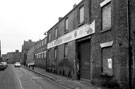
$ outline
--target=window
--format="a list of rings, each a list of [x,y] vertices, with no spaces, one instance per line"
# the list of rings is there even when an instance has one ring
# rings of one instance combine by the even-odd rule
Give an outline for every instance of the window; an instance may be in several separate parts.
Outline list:
[[[44,43],[46,46],[46,39],[44,39]]]
[[[39,57],[37,58],[40,58],[40,53],[39,55],[38,53]]]
[[[42,53],[40,53],[40,58],[42,58]]]
[[[44,51],[44,58],[46,58],[46,51]]]
[[[112,29],[111,28],[111,3],[108,3],[102,7],[102,29],[103,31],[108,30]]]
[[[49,49],[48,52],[48,57],[50,61],[51,55],[51,49]]]
[[[37,50],[39,47],[37,43],[37,45]]]
[[[38,52],[38,58],[40,58],[40,54]]]
[[[38,43],[38,50],[40,47],[40,43]]]
[[[42,41],[42,47],[44,44],[43,39]]]
[[[44,58],[44,52],[42,52],[42,58]]]
[[[35,54],[35,58],[37,58],[37,54]]]
[[[57,28],[55,28],[55,38],[57,38]]]
[[[112,53],[112,47],[105,47],[101,49],[101,53],[102,57],[101,60],[102,58],[101,63],[101,72],[105,75],[112,76],[113,74],[113,66]]]
[[[54,51],[54,59],[57,60],[57,48],[55,48]]]
[[[39,54],[37,54],[37,58],[39,58]]]
[[[84,6],[82,6],[79,10],[79,22],[80,24],[84,22]]]
[[[44,55],[42,51],[41,54],[41,58],[44,58]]]
[[[65,23],[65,29],[67,33],[68,30],[68,18],[66,18]]]
[[[51,33],[49,33],[49,41],[51,41]]]
[[[66,42],[64,49],[64,57],[67,58],[68,54],[68,44]]]
[[[40,43],[40,48],[42,45],[42,40]]]
[[[38,48],[40,48],[40,43],[38,43]]]

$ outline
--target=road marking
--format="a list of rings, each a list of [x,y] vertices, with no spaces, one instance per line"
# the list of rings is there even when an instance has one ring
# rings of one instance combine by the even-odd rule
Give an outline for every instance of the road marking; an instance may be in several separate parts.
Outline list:
[[[19,81],[21,88],[24,89],[22,86],[21,80],[17,77]]]
[[[40,77],[32,77],[32,79],[43,79]]]
[[[22,86],[21,80],[19,78],[16,73],[15,71],[15,74],[17,78],[17,79],[19,82],[21,89],[24,89]]]
[[[75,87],[75,89],[82,89],[79,87]]]
[[[40,89],[42,89],[42,86],[34,82],[36,81],[33,81],[33,79],[37,80],[35,79],[41,79],[41,77],[32,77],[31,80],[33,83],[40,87]]]

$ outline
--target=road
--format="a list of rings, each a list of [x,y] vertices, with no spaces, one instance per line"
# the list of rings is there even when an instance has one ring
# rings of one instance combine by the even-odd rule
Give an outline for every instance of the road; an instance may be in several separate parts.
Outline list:
[[[21,67],[19,68],[14,67],[13,65],[8,65],[8,66],[4,71],[0,71],[0,89],[65,89],[64,87],[60,86],[51,80],[44,78],[39,75],[36,74]]]

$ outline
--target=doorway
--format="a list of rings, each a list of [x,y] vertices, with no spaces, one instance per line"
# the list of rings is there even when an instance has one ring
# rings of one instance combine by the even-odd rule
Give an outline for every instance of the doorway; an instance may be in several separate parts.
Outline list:
[[[90,72],[91,66],[91,65],[90,61],[91,63],[90,58],[91,47],[90,42],[91,44],[90,39],[86,39],[84,40],[79,40],[77,43],[77,50],[79,63],[79,67],[80,71],[79,70],[80,74],[80,79],[83,80],[88,80],[88,81],[92,78],[90,77],[91,75],[91,70]]]

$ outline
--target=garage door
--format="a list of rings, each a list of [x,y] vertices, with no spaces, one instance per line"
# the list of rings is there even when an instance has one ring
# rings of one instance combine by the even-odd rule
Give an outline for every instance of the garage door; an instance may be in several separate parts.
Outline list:
[[[80,58],[80,75],[81,79],[86,79],[90,80],[90,40],[86,40],[84,41],[79,42],[79,49],[80,53],[79,51],[80,55],[79,53],[80,57],[79,60]]]

